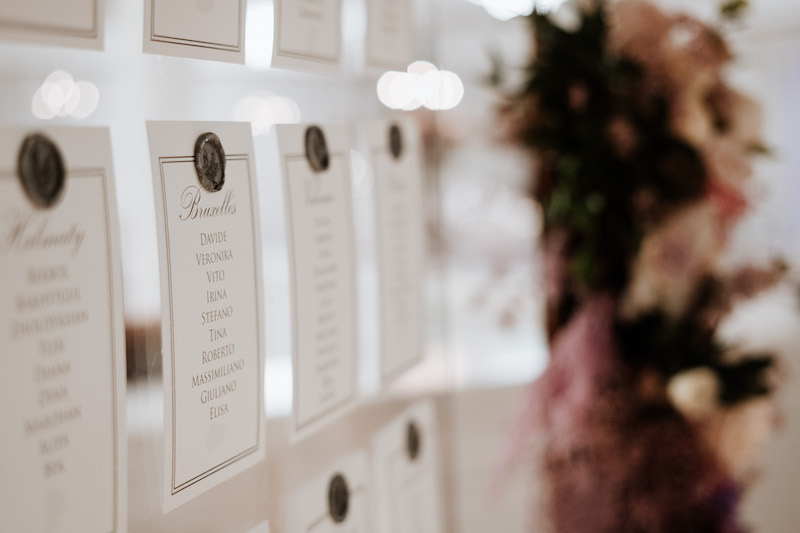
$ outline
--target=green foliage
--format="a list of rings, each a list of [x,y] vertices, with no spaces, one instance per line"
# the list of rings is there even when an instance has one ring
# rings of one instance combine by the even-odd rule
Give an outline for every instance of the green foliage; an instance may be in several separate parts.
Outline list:
[[[696,199],[703,192],[706,182],[705,170],[699,155],[691,146],[677,138],[669,131],[667,98],[657,96],[645,101],[642,96],[642,71],[635,62],[607,53],[607,25],[605,8],[601,3],[596,10],[582,14],[582,24],[573,34],[553,25],[547,15],[535,12],[530,18],[535,35],[536,57],[528,69],[529,77],[519,98],[536,97],[536,119],[521,135],[522,141],[541,155],[543,168],[535,188],[535,195],[544,207],[546,228],[566,227],[574,237],[575,249],[570,265],[577,280],[590,290],[619,289],[625,285],[631,258],[638,252],[644,225],[658,211],[650,210],[639,218],[635,200],[645,190],[660,201],[660,208]],[[615,139],[611,129],[615,123],[624,128],[627,139]],[[630,144],[628,150],[620,151],[620,143]]]
[[[720,5],[720,15],[723,20],[730,21],[736,21],[741,19],[746,11],[749,9],[749,0],[729,0]]]
[[[527,69],[528,76],[516,100],[529,113],[517,138],[538,157],[538,171],[532,192],[543,209],[545,234],[557,230],[569,236],[566,252],[567,277],[550,319],[556,328],[566,323],[585,295],[606,292],[620,296],[631,281],[633,265],[646,231],[658,225],[669,212],[705,197],[709,179],[703,158],[696,148],[673,133],[670,123],[670,95],[644,83],[644,69],[634,61],[609,51],[607,11],[603,1],[593,10],[581,13],[581,24],[573,33],[556,26],[547,15],[535,12],[529,17],[535,37],[536,56]],[[719,283],[710,279],[699,291],[694,306],[678,318],[657,309],[630,321],[617,320],[617,336],[622,354],[633,368],[654,370],[666,380],[678,373],[701,365],[715,370],[723,385],[720,402],[734,403],[769,392],[764,374],[771,364],[771,357],[760,353],[734,364],[724,361],[728,348],[718,343],[706,316],[720,290]],[[729,18],[746,7],[747,1],[730,1],[722,8]]]
[[[689,311],[679,317],[671,317],[662,311],[655,310],[631,321],[619,322],[616,327],[620,351],[633,368],[654,370],[666,380],[678,373],[698,367],[706,367],[714,370],[722,386],[718,400],[724,404],[730,405],[771,393],[766,374],[773,364],[773,357],[768,354],[744,354],[734,362],[727,361],[725,356],[731,349],[716,340],[714,329],[705,318],[705,311],[714,304],[713,299],[720,289],[718,280],[708,278],[703,286]]]

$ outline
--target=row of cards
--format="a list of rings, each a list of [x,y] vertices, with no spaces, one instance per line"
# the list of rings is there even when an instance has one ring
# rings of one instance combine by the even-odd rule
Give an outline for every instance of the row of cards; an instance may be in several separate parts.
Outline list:
[[[12,531],[106,531],[124,515],[125,458],[124,444],[125,349],[119,235],[108,130],[97,128],[55,128],[40,133],[0,129],[0,344],[7,357],[0,358],[1,375],[17,377],[0,390],[5,406],[0,422],[4,428],[0,512]],[[258,462],[264,457],[264,323],[259,210],[251,129],[248,123],[150,122],[148,128],[156,206],[161,280],[164,405],[164,508],[170,510]],[[276,127],[287,222],[292,310],[293,404],[291,427],[295,440],[314,432],[353,405],[357,393],[358,337],[356,314],[356,272],[351,195],[350,152],[344,127],[288,125]],[[423,285],[425,256],[419,140],[411,123],[375,123],[371,132],[378,247],[382,381],[387,382],[424,358]]]
[[[238,63],[244,63],[247,0],[144,0],[144,52]],[[274,0],[273,51],[272,66],[316,72],[335,72],[342,65],[342,0]],[[103,45],[103,0],[28,0],[24,2],[0,2],[0,38],[20,41],[101,49]],[[364,63],[366,70],[381,73],[387,70],[404,70],[411,59],[411,34],[412,14],[409,0],[365,0],[366,28]]]
[[[342,533],[367,533],[375,531],[383,533],[438,533],[443,531],[439,458],[439,436],[436,430],[435,410],[431,403],[419,403],[408,410],[378,432],[372,440],[371,462],[365,452],[353,453],[337,461],[323,472],[316,475],[289,497],[286,531],[290,533],[319,533],[336,531]]]

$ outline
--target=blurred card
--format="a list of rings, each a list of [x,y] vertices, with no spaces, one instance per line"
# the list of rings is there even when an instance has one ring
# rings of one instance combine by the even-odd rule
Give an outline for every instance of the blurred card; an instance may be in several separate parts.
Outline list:
[[[103,44],[104,0],[26,0],[0,2],[0,40],[50,45],[75,47],[102,50]]]
[[[244,63],[245,55],[245,34],[246,0],[144,0],[145,12],[143,48],[145,52],[183,57],[239,63]]]
[[[426,266],[422,168],[420,140],[415,123],[408,121],[382,121],[371,124],[371,156],[374,173],[375,214],[379,277],[380,323],[380,370],[382,382],[386,383],[422,360],[424,353],[426,308],[424,298],[424,289]]]
[[[162,342],[165,408],[165,453],[164,508],[170,510],[257,463],[264,458],[263,345],[259,222],[250,124],[242,123],[178,122],[147,122],[154,183],[161,267],[162,317]]]
[[[340,460],[290,496],[287,517],[287,533],[370,533],[374,530],[369,525],[367,486],[367,464],[366,455],[360,451]]]
[[[341,19],[341,0],[274,0],[275,14],[272,66],[315,73],[327,74],[336,73],[340,67],[342,50]]]
[[[407,0],[366,0],[367,23],[365,53],[365,65],[367,71],[379,75],[388,70],[405,71],[412,58],[412,30],[413,12],[411,3]]]
[[[442,518],[439,457],[439,439],[434,405],[430,402],[423,402],[415,405],[383,429],[374,437],[372,450],[374,490],[376,501],[376,515],[379,533],[403,533],[411,531],[418,533],[438,533],[442,531]]]
[[[127,474],[125,406],[125,377],[126,363],[118,224],[109,135],[105,128],[61,128],[32,132],[19,129],[0,129],[0,347],[0,371],[5,383],[0,389],[2,438],[0,466],[0,530],[14,532],[28,531],[106,533],[126,531]]]
[[[335,418],[355,400],[358,372],[354,233],[351,203],[350,153],[344,128],[331,126],[277,125],[277,136],[282,169],[286,210],[293,310],[293,400],[292,429],[298,438]]]

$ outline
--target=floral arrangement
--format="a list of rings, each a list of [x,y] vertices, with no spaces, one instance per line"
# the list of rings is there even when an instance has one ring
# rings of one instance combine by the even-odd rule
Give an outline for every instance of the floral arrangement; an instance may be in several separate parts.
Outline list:
[[[556,532],[743,532],[736,513],[739,493],[751,470],[753,452],[775,419],[768,396],[774,384],[774,354],[748,353],[719,341],[716,328],[734,303],[779,280],[785,268],[777,261],[771,269],[726,272],[720,266],[733,226],[747,210],[753,157],[765,151],[760,138],[759,105],[725,83],[724,68],[733,56],[719,31],[688,15],[666,13],[644,0],[572,1],[553,14],[533,13],[534,54],[524,86],[503,111],[515,140],[531,151],[535,165],[532,193],[542,209],[548,337],[551,345],[551,365],[534,385],[529,414],[531,424],[547,436],[541,464],[549,482],[549,518]],[[740,0],[726,4],[721,13],[731,19],[747,3]]]

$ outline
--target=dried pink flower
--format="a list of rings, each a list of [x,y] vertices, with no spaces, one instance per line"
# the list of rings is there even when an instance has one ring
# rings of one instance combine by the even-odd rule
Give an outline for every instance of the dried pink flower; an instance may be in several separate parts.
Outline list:
[[[721,411],[703,426],[704,436],[732,477],[741,482],[745,481],[756,472],[759,452],[777,427],[779,418],[778,411],[774,401],[768,398],[762,398],[744,403]]]
[[[724,246],[724,234],[721,230],[720,212],[713,203],[707,201],[690,205],[676,212],[645,236],[633,268],[632,278],[622,299],[620,312],[624,318],[633,318],[642,312],[658,308],[676,317],[683,313],[693,297],[699,282],[713,268]]]
[[[616,155],[622,159],[626,159],[631,156],[636,146],[636,134],[630,122],[622,116],[615,116],[607,123],[607,136]]]
[[[585,110],[589,99],[589,90],[585,82],[575,82],[568,88],[567,100],[569,108],[579,113]]]

